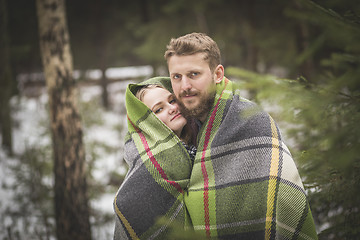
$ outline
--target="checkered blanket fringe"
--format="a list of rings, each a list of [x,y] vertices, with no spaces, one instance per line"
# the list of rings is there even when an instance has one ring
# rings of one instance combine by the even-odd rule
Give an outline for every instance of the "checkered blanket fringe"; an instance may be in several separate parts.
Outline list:
[[[125,145],[125,160],[129,166],[129,170],[115,197],[114,204],[116,223],[114,239],[170,239],[173,229],[185,229],[208,239],[317,239],[314,223],[301,180],[289,150],[283,142],[278,127],[272,118],[253,103],[240,97],[239,91],[235,84],[225,78],[217,87],[215,102],[210,114],[201,128],[197,138],[198,148],[193,165],[185,148],[175,134],[166,126],[140,101],[133,94],[137,85],[129,84],[126,93],[126,104],[128,115],[128,132]],[[144,82],[141,84],[159,83],[171,90],[169,78],[157,77]]]

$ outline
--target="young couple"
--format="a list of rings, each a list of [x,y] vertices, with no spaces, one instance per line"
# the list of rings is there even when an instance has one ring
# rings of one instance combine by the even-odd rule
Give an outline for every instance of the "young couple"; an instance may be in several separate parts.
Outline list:
[[[192,33],[170,41],[165,56],[168,66],[170,77],[155,77],[139,84],[129,84],[126,93],[126,105],[128,117],[128,132],[125,143],[125,160],[129,166],[129,170],[124,181],[120,187],[114,201],[116,220],[114,239],[174,239],[172,229],[182,230],[204,238],[215,239],[317,239],[314,223],[302,183],[294,162],[288,149],[284,143],[277,125],[272,118],[253,103],[241,97],[238,88],[224,76],[224,69],[220,61],[220,52],[216,43],[207,35],[200,33]]]

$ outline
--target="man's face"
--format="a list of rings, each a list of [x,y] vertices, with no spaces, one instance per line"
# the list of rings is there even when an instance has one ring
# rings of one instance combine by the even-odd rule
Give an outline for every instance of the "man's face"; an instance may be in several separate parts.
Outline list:
[[[168,61],[168,66],[173,90],[176,97],[184,108],[183,113],[190,116],[198,119],[202,122],[204,122],[212,106],[214,100],[216,83],[221,82],[223,75],[223,66],[219,64],[213,72],[210,70],[208,62],[204,60],[204,53],[196,53],[198,54],[181,56],[173,55]]]

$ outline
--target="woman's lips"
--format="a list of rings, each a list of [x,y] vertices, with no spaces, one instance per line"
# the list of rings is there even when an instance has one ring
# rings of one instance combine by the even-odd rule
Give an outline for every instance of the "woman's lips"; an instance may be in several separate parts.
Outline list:
[[[181,113],[176,114],[172,119],[171,117],[171,121],[181,116]]]

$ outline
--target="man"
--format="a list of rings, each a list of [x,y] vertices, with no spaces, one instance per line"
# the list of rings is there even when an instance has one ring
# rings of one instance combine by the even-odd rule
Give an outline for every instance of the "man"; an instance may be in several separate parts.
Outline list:
[[[194,118],[198,121],[199,130],[197,141],[198,148],[190,179],[190,183],[184,198],[185,204],[195,231],[201,233],[208,238],[231,239],[317,239],[314,223],[301,180],[291,155],[283,141],[279,130],[273,119],[251,102],[240,97],[239,91],[230,80],[224,77],[224,68],[221,64],[220,50],[215,42],[207,35],[200,33],[192,33],[171,40],[165,53],[174,94],[182,106],[182,112],[190,118]]]

